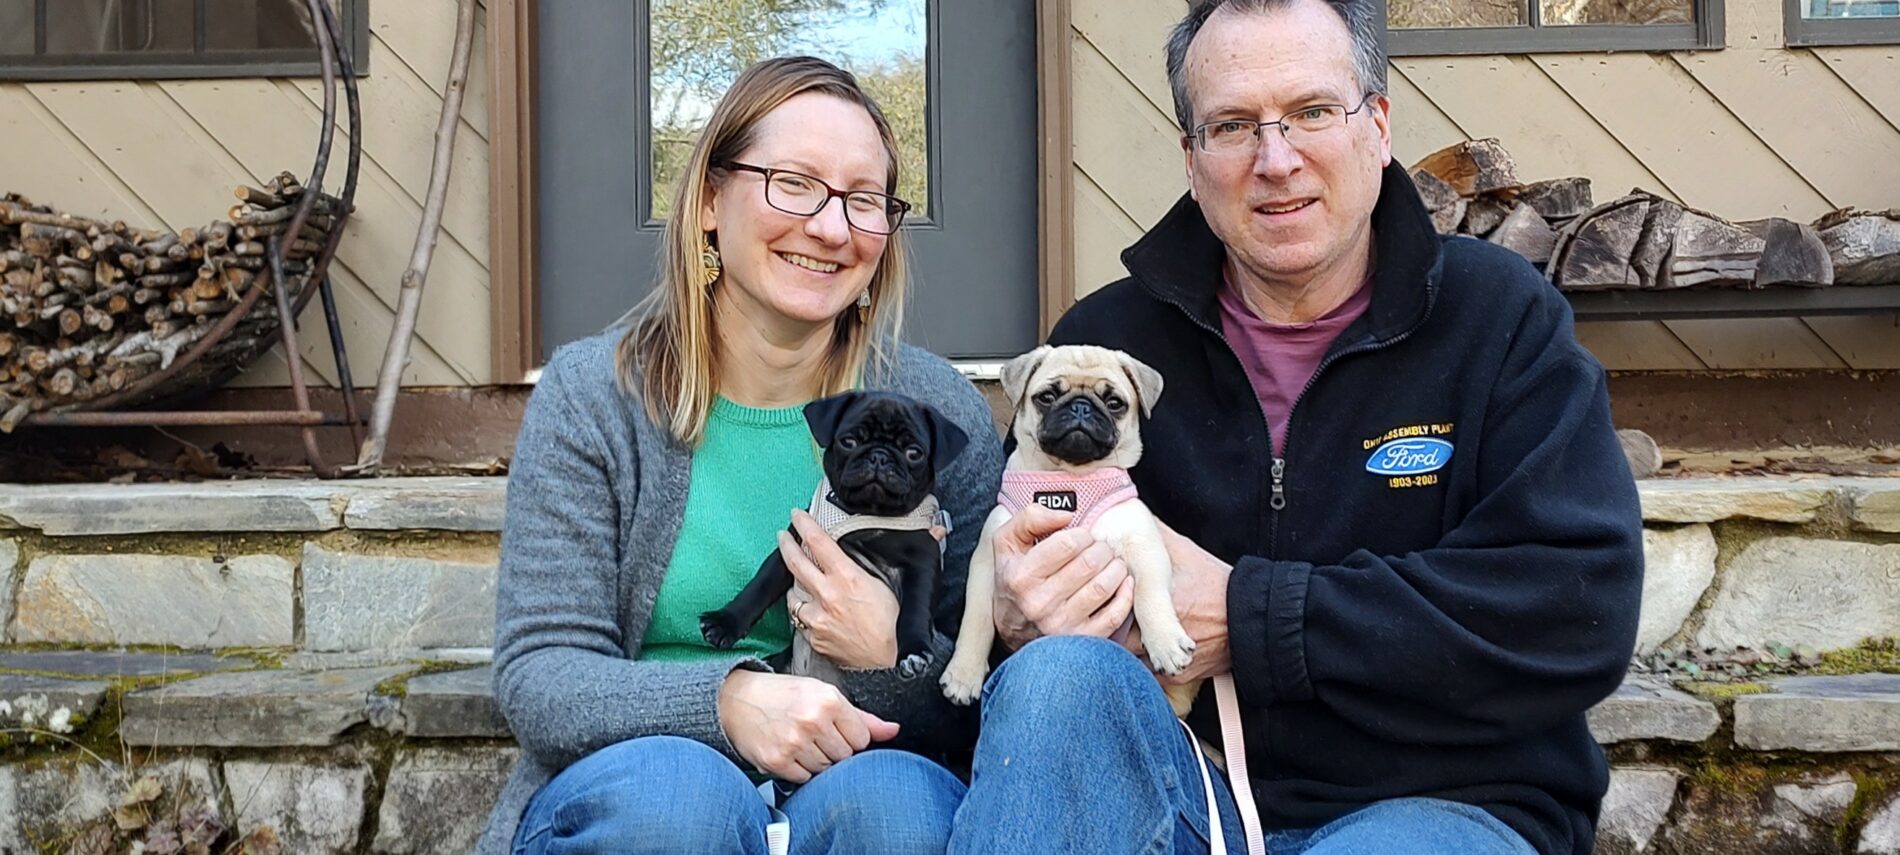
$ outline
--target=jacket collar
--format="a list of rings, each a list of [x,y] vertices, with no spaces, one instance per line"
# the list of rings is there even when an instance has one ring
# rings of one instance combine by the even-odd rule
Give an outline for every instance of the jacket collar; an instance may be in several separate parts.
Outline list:
[[[1374,340],[1385,340],[1409,332],[1424,320],[1436,297],[1440,272],[1440,247],[1438,235],[1410,177],[1396,161],[1384,168],[1379,199],[1371,216],[1377,263],[1373,275],[1373,298],[1364,320],[1354,326],[1365,328]],[[1218,291],[1221,286],[1225,247],[1211,231],[1197,203],[1185,194],[1145,236],[1122,252],[1121,259],[1132,275],[1156,297],[1178,306],[1204,327],[1219,331]]]

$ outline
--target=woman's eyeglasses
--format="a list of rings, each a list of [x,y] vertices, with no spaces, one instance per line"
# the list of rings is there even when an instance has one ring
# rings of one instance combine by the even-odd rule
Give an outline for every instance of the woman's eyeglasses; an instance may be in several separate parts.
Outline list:
[[[716,164],[729,169],[756,173],[765,177],[765,200],[774,209],[797,216],[812,216],[817,214],[835,197],[842,199],[847,222],[852,227],[871,234],[888,235],[897,231],[905,214],[912,206],[902,199],[888,194],[866,190],[844,191],[833,188],[818,178],[798,172],[731,161]]]

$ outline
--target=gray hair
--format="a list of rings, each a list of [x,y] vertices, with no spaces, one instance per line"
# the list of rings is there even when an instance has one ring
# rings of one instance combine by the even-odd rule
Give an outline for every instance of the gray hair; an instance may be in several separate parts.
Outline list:
[[[1185,68],[1189,47],[1209,17],[1224,6],[1242,12],[1263,12],[1284,9],[1304,0],[1191,0],[1189,13],[1172,29],[1166,48],[1167,69],[1177,120],[1184,132],[1191,132],[1193,119]],[[1375,6],[1376,0],[1320,0],[1339,16],[1349,31],[1353,47],[1352,65],[1356,81],[1364,92],[1385,95],[1387,58],[1381,39],[1379,14]]]

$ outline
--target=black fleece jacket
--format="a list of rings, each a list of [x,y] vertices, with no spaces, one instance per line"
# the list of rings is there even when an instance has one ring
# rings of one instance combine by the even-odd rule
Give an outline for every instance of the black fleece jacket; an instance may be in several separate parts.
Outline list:
[[[1121,258],[1131,275],[1078,302],[1055,326],[1050,343],[1090,343],[1126,350],[1163,374],[1166,386],[1143,430],[1145,456],[1132,473],[1143,498],[1163,521],[1235,567],[1228,586],[1230,643],[1258,809],[1269,828],[1314,827],[1376,800],[1425,795],[1478,805],[1512,827],[1545,855],[1590,852],[1608,765],[1586,727],[1584,711],[1618,687],[1634,647],[1643,563],[1638,495],[1612,430],[1603,369],[1574,338],[1571,311],[1558,292],[1522,256],[1481,241],[1437,235],[1410,179],[1396,164],[1386,169],[1373,220],[1376,264],[1369,311],[1338,337],[1291,411],[1284,459],[1273,458],[1267,425],[1239,361],[1223,335],[1216,302],[1225,250],[1187,197]],[[1204,736],[1218,741],[1209,690],[1191,719]]]

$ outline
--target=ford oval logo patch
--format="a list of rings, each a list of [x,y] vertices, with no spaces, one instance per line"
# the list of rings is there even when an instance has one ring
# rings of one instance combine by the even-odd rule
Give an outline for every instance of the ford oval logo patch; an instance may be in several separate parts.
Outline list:
[[[1453,444],[1444,440],[1429,438],[1409,438],[1389,441],[1376,448],[1367,462],[1366,470],[1371,473],[1390,476],[1409,475],[1433,472],[1446,466],[1453,452]]]

